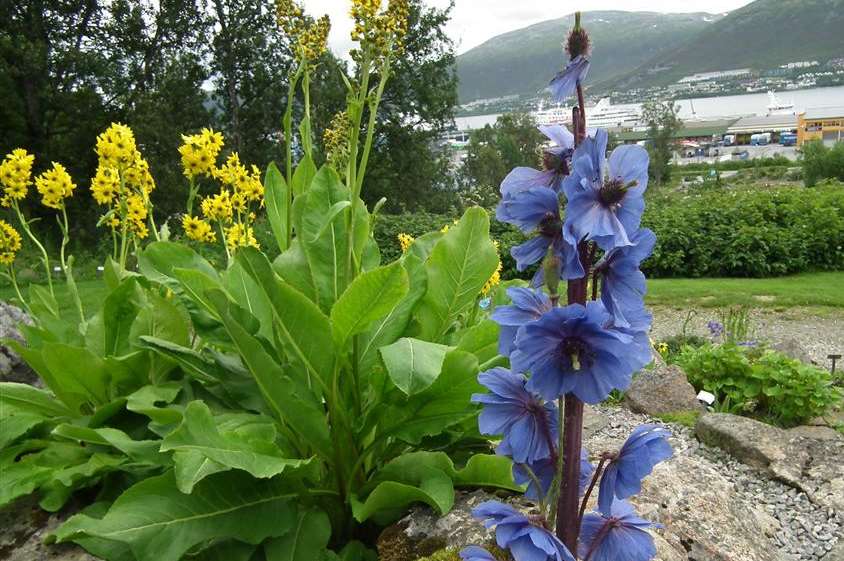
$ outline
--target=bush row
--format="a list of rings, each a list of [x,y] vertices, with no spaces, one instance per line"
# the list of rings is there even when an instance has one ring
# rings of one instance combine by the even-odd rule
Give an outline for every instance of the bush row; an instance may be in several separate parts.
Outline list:
[[[844,268],[844,186],[836,183],[812,188],[790,187],[706,190],[699,193],[664,193],[651,196],[642,223],[655,231],[659,240],[654,254],[645,264],[645,272],[651,277],[760,277],[790,274],[811,270],[836,270]],[[380,216],[374,232],[386,259],[391,259],[401,251],[397,238],[400,231],[416,236],[451,223],[457,213],[450,215],[420,213]],[[493,219],[492,235],[499,243],[504,267],[503,278],[528,278],[533,272],[517,273],[509,249],[526,238],[514,228]]]

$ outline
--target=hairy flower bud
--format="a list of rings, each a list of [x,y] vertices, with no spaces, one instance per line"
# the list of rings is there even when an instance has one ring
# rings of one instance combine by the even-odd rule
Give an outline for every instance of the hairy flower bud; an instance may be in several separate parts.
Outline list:
[[[581,55],[588,57],[590,45],[590,40],[588,34],[580,25],[580,12],[575,13],[575,25],[570,33],[566,42],[565,48],[571,59]]]

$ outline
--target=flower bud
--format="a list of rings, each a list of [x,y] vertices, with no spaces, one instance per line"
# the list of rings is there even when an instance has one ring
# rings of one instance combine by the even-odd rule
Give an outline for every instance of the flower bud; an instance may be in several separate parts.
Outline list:
[[[580,55],[587,56],[589,55],[590,40],[586,31],[581,26],[580,21],[581,13],[576,11],[575,18],[575,25],[568,37],[566,44],[566,50],[572,60]]]

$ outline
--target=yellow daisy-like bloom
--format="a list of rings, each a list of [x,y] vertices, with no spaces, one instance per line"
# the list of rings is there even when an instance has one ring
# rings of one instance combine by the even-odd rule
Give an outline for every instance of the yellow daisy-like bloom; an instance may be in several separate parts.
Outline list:
[[[131,221],[142,222],[147,218],[148,212],[147,204],[143,197],[137,194],[132,194],[127,197],[126,202],[126,215]]]
[[[116,168],[104,166],[100,166],[91,182],[91,189],[92,195],[98,204],[103,205],[108,205],[112,204],[119,191],[120,187],[119,173]]]
[[[226,243],[230,251],[234,252],[238,247],[249,247],[260,248],[256,239],[252,228],[239,223],[237,223],[225,229],[226,239]]]
[[[200,218],[185,215],[182,221],[182,225],[185,233],[188,238],[199,242],[212,243],[216,241],[216,235],[210,223]]]
[[[155,183],[150,172],[148,162],[141,156],[140,152],[136,152],[133,165],[125,170],[125,180],[128,185],[141,191],[149,195],[155,188]]]
[[[128,217],[127,218],[128,231],[132,233],[139,239],[145,239],[148,235],[148,229],[145,222]]]
[[[97,139],[96,152],[100,160],[100,164],[120,169],[124,169],[132,165],[135,160],[137,153],[136,143],[133,131],[128,126],[118,123],[112,123],[108,129],[99,135]]]
[[[415,239],[414,237],[406,233],[399,233],[397,236],[399,242],[403,253],[407,252]]]
[[[0,182],[4,189],[4,195],[2,199],[3,206],[9,206],[12,200],[17,201],[24,199],[27,195],[28,187],[31,183],[31,172],[34,161],[34,156],[27,153],[26,150],[18,148],[6,155],[0,167]]]
[[[21,248],[21,236],[13,227],[4,220],[0,220],[0,264],[10,265],[14,262],[16,255]]]
[[[213,221],[231,222],[233,214],[233,204],[230,195],[228,191],[224,190],[217,194],[206,198],[202,201],[201,208],[203,215],[206,219]]]
[[[191,179],[200,175],[210,177],[214,175],[217,157],[224,144],[224,140],[222,134],[211,129],[205,128],[198,134],[192,135],[182,135],[183,143],[179,150],[181,157],[184,175]]]
[[[498,267],[482,288],[481,291],[482,296],[486,296],[492,291],[500,284],[501,278],[501,273],[503,269],[503,264],[499,261]]]
[[[37,190],[42,196],[42,204],[50,208],[59,209],[63,209],[65,199],[71,197],[76,186],[73,182],[69,174],[61,164],[53,162],[53,168],[44,172],[36,178],[35,182]]]
[[[259,201],[263,198],[264,192],[260,170],[253,164],[249,170],[241,163],[238,153],[234,152],[227,159],[226,163],[221,167],[214,170],[214,176],[224,184],[231,187],[234,191],[233,200],[237,209],[241,212],[245,211],[245,203]]]

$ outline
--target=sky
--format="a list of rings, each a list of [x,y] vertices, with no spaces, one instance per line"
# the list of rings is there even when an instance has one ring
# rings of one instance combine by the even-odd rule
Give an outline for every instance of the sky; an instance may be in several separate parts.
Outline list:
[[[701,11],[716,13],[730,11],[748,4],[753,0],[708,0],[704,2],[668,0],[591,0],[587,2],[535,0],[455,0],[455,6],[447,31],[455,43],[458,55],[497,35],[543,21],[562,17],[579,9],[599,10],[653,11],[666,12],[694,12]],[[310,15],[317,16],[327,13],[331,16],[332,28],[330,39],[331,48],[338,55],[345,56],[352,45],[349,35],[352,25],[348,15],[349,0],[304,0],[303,4]],[[429,5],[442,8],[448,5],[448,0],[425,0]]]

